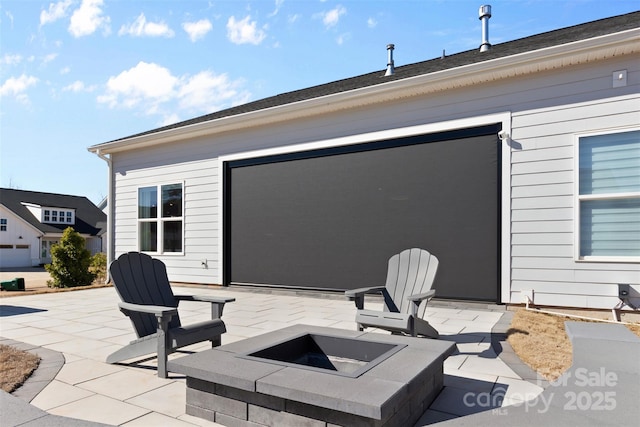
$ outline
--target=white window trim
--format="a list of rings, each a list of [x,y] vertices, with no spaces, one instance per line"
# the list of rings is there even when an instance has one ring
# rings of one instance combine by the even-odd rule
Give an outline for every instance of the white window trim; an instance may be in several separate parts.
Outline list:
[[[175,180],[158,184],[139,185],[136,189],[136,246],[138,251],[150,255],[175,256],[185,256],[185,200],[186,186],[184,180]],[[162,202],[162,186],[180,184],[182,187],[182,217],[161,218]],[[177,221],[181,221],[182,249],[180,252],[168,252],[164,251],[163,240],[164,229],[161,224],[166,221]],[[158,200],[157,218],[139,218],[139,189],[148,187],[156,187]],[[155,251],[142,251],[140,248],[140,229],[139,224],[142,222],[157,222],[158,226],[158,237],[157,247],[161,250]]]
[[[580,195],[579,181],[580,139],[593,136],[609,135],[633,131],[639,131],[640,127],[621,127],[617,128],[604,129],[582,133],[578,133],[574,135],[574,231],[574,258],[575,262],[584,263],[588,262],[597,263],[611,262],[618,263],[636,263],[640,262],[640,257],[602,256],[580,256],[580,225],[580,202],[588,200],[603,200],[626,199],[640,197],[640,192],[630,192],[606,194],[586,195]]]
[[[75,209],[65,208],[41,207],[41,217],[40,221],[44,224],[65,224],[70,226],[75,225],[76,214],[75,213]],[[49,210],[49,220],[45,220],[45,212]],[[67,213],[71,213],[71,222],[67,222]],[[53,212],[57,213],[54,217]],[[56,221],[51,220],[55,217]],[[61,216],[60,214],[64,214]],[[59,219],[62,218],[62,220]]]

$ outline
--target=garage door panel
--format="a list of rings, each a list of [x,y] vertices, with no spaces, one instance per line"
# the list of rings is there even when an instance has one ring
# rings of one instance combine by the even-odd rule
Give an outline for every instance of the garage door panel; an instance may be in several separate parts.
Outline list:
[[[0,267],[4,268],[21,267],[26,267],[31,266],[30,247],[16,247],[13,245],[6,245],[11,247],[6,247],[0,248]]]

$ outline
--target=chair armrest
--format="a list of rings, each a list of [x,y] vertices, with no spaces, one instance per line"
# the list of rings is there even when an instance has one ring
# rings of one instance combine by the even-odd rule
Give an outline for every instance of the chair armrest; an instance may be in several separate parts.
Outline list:
[[[360,288],[352,290],[349,290],[345,291],[345,296],[351,300],[361,295],[367,294],[374,293],[382,292],[385,288],[384,286],[375,286],[377,287],[372,287]]]
[[[127,315],[128,312],[135,312],[152,314],[159,318],[170,318],[178,314],[177,308],[164,306],[144,305],[130,303],[124,302],[119,302],[118,305],[121,311]]]
[[[409,300],[414,302],[418,302],[423,300],[433,298],[435,294],[435,290],[432,289],[424,293],[412,295],[406,298]]]
[[[225,304],[229,302],[234,302],[236,298],[230,297],[218,297],[210,296],[188,295],[175,295],[174,298],[179,301],[194,301],[207,302],[211,303],[211,319],[218,319],[222,317],[223,312]]]
[[[386,288],[383,286],[378,286],[376,287],[360,288],[352,290],[345,291],[345,295],[349,300],[354,301],[357,309],[360,310],[364,309],[364,298],[365,294],[382,292]]]
[[[198,301],[215,303],[220,304],[224,304],[230,302],[234,302],[236,298],[230,297],[220,297],[197,295],[175,295],[174,298],[179,301]]]
[[[410,305],[410,311],[411,315],[415,317],[417,315],[418,309],[422,301],[427,300],[427,304],[430,299],[434,297],[436,291],[432,289],[424,293],[412,295],[406,298],[414,303]]]

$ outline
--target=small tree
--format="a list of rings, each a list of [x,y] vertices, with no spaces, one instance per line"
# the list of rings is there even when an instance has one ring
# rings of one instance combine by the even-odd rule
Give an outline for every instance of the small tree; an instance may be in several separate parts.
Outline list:
[[[45,269],[52,277],[54,281],[48,282],[48,286],[57,288],[83,286],[90,285],[95,278],[95,274],[89,270],[92,258],[90,251],[85,248],[85,239],[70,226],[63,233],[61,240],[51,248],[52,263],[45,265]]]

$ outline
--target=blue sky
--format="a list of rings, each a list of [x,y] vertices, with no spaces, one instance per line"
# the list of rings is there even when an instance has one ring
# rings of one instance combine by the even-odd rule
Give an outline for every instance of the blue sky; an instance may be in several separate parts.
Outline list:
[[[477,11],[482,4],[491,4],[490,42],[494,44],[640,9],[638,0],[515,1],[343,0],[299,0],[215,1],[1,0],[0,11],[0,187],[86,196],[97,204],[107,193],[107,163],[87,151],[87,147],[272,95],[385,69],[388,43],[395,43],[394,59],[397,66],[439,57],[443,49],[450,54],[476,48],[481,44],[481,27]]]

